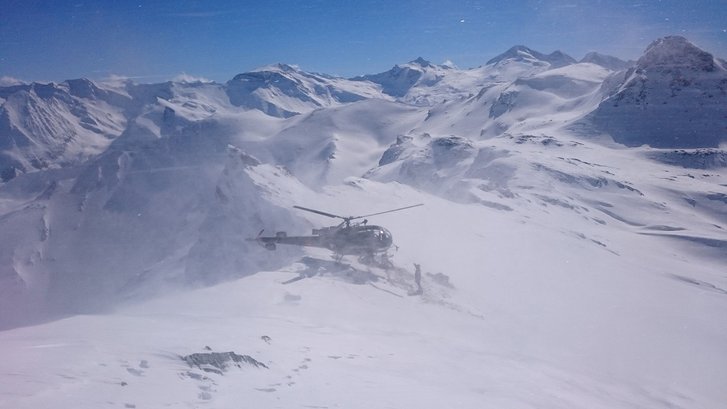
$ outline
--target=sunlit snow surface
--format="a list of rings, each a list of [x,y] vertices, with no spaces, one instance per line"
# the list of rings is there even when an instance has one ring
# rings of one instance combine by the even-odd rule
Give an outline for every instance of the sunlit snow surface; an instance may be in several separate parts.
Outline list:
[[[7,329],[0,333],[0,408],[98,407],[520,408],[722,408],[727,399],[727,157],[722,149],[683,150],[617,146],[583,119],[610,95],[605,83],[625,78],[589,62],[553,68],[529,52],[527,60],[504,59],[474,70],[434,67],[415,60],[403,68],[423,71],[425,82],[401,83],[398,70],[377,78],[408,86],[396,102],[371,82],[332,79],[281,66],[269,68],[293,87],[269,86],[239,104],[230,102],[229,88],[218,84],[178,83],[156,86],[122,134],[109,134],[110,148],[79,164],[23,174],[0,186],[0,318]],[[349,257],[336,264],[328,251],[282,248],[272,253],[246,240],[262,230],[304,234],[337,221],[290,208],[299,205],[346,216],[373,213],[419,203],[425,206],[370,218],[369,223],[385,226],[394,235],[393,268],[369,267]],[[268,367],[232,365],[225,370],[188,365],[181,357],[214,352],[246,355]],[[424,294],[415,294],[414,262],[422,265]],[[265,81],[260,71],[249,78]]]
[[[309,255],[325,265],[316,275],[284,284],[310,268],[299,261],[279,271],[261,273],[202,290],[186,292],[104,314],[71,317],[47,324],[0,333],[5,357],[0,365],[4,380],[0,390],[2,407],[98,407],[104,405],[195,407],[204,403],[217,407],[507,407],[691,407],[718,408],[724,402],[727,371],[724,350],[727,333],[722,316],[727,307],[723,248],[714,250],[714,259],[684,249],[666,239],[634,234],[640,228],[608,227],[587,220],[575,221],[557,206],[542,205],[542,213],[502,212],[477,205],[456,204],[401,186],[354,179],[355,184],[331,188],[305,204],[351,214],[422,201],[426,207],[376,219],[392,230],[400,247],[393,260],[402,270],[385,271],[354,264],[359,273],[335,265],[323,251]],[[220,375],[188,367],[178,356],[203,351],[204,347],[250,355],[270,368],[234,368]],[[422,263],[425,272],[423,297],[406,295],[414,288],[411,263]],[[446,273],[452,288],[426,273]],[[593,244],[592,237],[609,244]],[[676,219],[675,226],[689,220]]]

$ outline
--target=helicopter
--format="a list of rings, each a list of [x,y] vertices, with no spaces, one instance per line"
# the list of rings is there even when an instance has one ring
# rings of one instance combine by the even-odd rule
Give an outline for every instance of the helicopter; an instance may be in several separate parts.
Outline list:
[[[326,248],[334,253],[337,261],[346,255],[354,255],[359,256],[359,261],[368,264],[374,263],[376,254],[380,254],[382,259],[381,264],[389,264],[386,251],[393,245],[393,239],[391,233],[384,227],[368,224],[367,217],[409,209],[424,205],[423,203],[360,216],[342,216],[314,209],[298,206],[293,206],[294,208],[333,218],[343,219],[341,223],[335,226],[312,229],[312,236],[289,236],[283,231],[278,232],[273,236],[263,236],[263,229],[256,238],[246,239],[250,241],[256,241],[268,250],[275,250],[278,244],[293,245]],[[359,219],[365,219],[360,222],[352,222]]]

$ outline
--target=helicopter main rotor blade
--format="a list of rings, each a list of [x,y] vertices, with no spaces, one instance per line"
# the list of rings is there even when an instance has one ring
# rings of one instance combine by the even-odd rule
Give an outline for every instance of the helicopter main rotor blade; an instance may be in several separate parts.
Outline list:
[[[377,215],[378,215],[386,213],[390,213],[393,212],[407,209],[420,206],[423,206],[423,202],[419,204],[413,205],[399,208],[370,214],[359,216],[349,218],[352,220]]]
[[[333,218],[338,218],[346,220],[347,218],[333,214],[313,209],[302,207],[296,205],[292,207],[302,210],[307,211],[318,214]]]

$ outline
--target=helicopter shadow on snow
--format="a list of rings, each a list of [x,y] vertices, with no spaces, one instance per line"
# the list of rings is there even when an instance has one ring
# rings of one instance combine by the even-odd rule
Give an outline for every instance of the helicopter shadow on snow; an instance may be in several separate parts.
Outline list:
[[[305,256],[298,261],[304,268],[297,270],[298,276],[281,283],[285,285],[316,276],[330,278],[357,285],[368,285],[378,290],[400,298],[408,296],[420,296],[424,302],[441,305],[447,308],[466,313],[480,319],[484,316],[480,313],[471,311],[447,300],[450,294],[455,288],[450,281],[450,277],[442,273],[425,273],[422,282],[424,290],[420,287],[417,291],[414,285],[414,275],[410,272],[403,268],[391,265],[386,267],[380,266],[357,266],[339,261]]]
[[[316,276],[329,276],[334,278],[351,284],[364,285],[378,281],[380,277],[370,271],[357,268],[350,264],[333,260],[328,260],[307,256],[305,256],[298,261],[305,267],[298,271],[298,276],[281,283],[284,284],[290,284],[308,278]]]

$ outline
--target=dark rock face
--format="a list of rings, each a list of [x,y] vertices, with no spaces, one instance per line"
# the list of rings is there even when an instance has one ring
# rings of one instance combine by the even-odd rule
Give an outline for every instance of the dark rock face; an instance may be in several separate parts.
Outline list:
[[[716,149],[698,149],[696,150],[683,150],[661,151],[652,152],[647,155],[650,158],[666,164],[677,166],[690,169],[716,169],[727,168],[727,151]]]
[[[231,351],[229,352],[214,352],[196,353],[181,357],[190,367],[197,367],[206,372],[210,372],[220,374],[228,370],[230,366],[241,368],[245,365],[249,365],[258,368],[269,369],[264,363],[260,362],[248,355],[239,355]]]
[[[616,57],[611,56],[602,54],[595,52],[589,52],[578,62],[583,63],[592,63],[603,67],[613,71],[617,71],[625,69],[630,67],[635,62],[631,61],[631,62],[624,61]]]
[[[649,45],[644,54],[637,62],[637,68],[644,70],[662,71],[671,72],[680,69],[685,69],[695,71],[713,72],[717,69],[717,65],[713,55],[699,48],[681,36],[668,36],[656,40]]]

